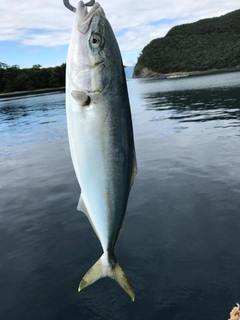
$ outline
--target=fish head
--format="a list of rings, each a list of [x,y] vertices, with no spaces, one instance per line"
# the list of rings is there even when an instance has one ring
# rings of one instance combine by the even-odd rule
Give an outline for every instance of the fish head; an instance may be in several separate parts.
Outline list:
[[[71,40],[68,53],[67,66],[70,80],[75,90],[80,90],[88,92],[97,92],[101,93],[112,81],[113,74],[118,74],[118,70],[114,71],[118,67],[121,73],[122,67],[122,63],[120,51],[114,34],[102,8],[99,3],[95,3],[89,11],[83,1],[79,1],[76,11]]]

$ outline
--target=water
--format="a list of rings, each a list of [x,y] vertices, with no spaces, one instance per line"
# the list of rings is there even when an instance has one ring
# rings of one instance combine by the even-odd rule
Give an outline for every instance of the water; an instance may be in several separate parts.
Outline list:
[[[227,320],[232,307],[240,298],[240,220],[239,216],[240,202],[240,73],[234,73],[175,80],[129,80],[128,84],[132,110],[139,172],[130,196],[123,232],[116,250],[117,257],[135,289],[136,299],[134,303],[112,279],[103,279],[77,294],[78,284],[84,274],[102,254],[100,244],[85,216],[75,210],[80,190],[73,171],[68,145],[63,93],[32,96],[0,100],[0,195],[0,320],[23,320],[134,319],[195,320],[212,319]]]

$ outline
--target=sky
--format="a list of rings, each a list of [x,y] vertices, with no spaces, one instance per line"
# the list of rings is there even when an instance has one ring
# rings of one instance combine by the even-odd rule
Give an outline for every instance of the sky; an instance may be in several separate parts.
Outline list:
[[[35,64],[39,64],[45,67],[55,66],[66,62],[66,58],[68,46],[74,14],[65,7],[62,0],[0,0],[0,61],[9,65],[19,65],[21,68],[30,67]],[[223,15],[229,12],[240,8],[239,2],[235,0],[203,0],[199,1],[187,0],[99,0],[100,3],[113,29],[120,47],[125,66],[134,66],[143,48],[153,39],[166,36],[166,34],[173,26],[186,23],[194,22],[204,18],[214,17]],[[77,0],[73,0],[69,2],[74,6],[77,4]]]

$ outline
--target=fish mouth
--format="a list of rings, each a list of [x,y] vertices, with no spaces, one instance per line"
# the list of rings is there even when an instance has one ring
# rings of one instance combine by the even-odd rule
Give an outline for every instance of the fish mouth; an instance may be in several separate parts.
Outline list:
[[[83,1],[79,1],[76,13],[78,16],[78,29],[81,33],[85,33],[89,30],[93,16],[98,12],[104,15],[103,11],[99,3],[96,2],[92,7],[89,12],[87,7],[84,3]]]

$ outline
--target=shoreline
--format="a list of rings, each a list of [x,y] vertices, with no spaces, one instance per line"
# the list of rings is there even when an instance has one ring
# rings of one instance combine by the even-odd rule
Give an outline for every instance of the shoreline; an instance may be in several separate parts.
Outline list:
[[[194,71],[186,72],[190,75],[188,76],[198,76],[205,75],[218,74],[222,74],[227,73],[236,72],[240,71],[240,66],[239,68],[227,69],[215,69],[204,71]]]
[[[6,98],[18,96],[31,95],[35,94],[44,93],[60,91],[64,91],[65,89],[65,87],[60,87],[56,88],[52,88],[38,89],[34,90],[18,91],[6,93],[0,93],[0,99],[2,98]]]
[[[133,77],[125,80],[141,79],[145,79],[162,80],[166,79],[173,80],[192,77],[199,76],[218,74],[222,74],[234,72],[238,72],[240,71],[240,67],[236,68],[228,69],[214,69],[203,71],[176,72],[164,74],[155,74],[157,73],[152,74],[152,72],[149,76],[139,77]],[[0,99],[3,98],[9,98],[21,96],[29,95],[52,92],[64,91],[66,87],[60,87],[56,88],[49,88],[32,90],[18,91],[6,93],[0,93]],[[177,75],[179,74],[187,74],[187,76],[182,77],[178,77],[169,79],[169,76]]]
[[[238,72],[240,71],[240,67],[236,67],[238,68],[224,69],[212,69],[204,71],[188,71],[190,72],[185,71],[179,72],[175,72],[164,74],[150,73],[150,74],[143,77],[137,77],[132,76],[132,79],[154,79],[158,80],[163,79],[168,79],[169,75],[170,76],[181,74],[186,74],[188,75],[184,77],[172,78],[169,80],[178,79],[192,77],[206,75],[221,74],[234,72]]]

